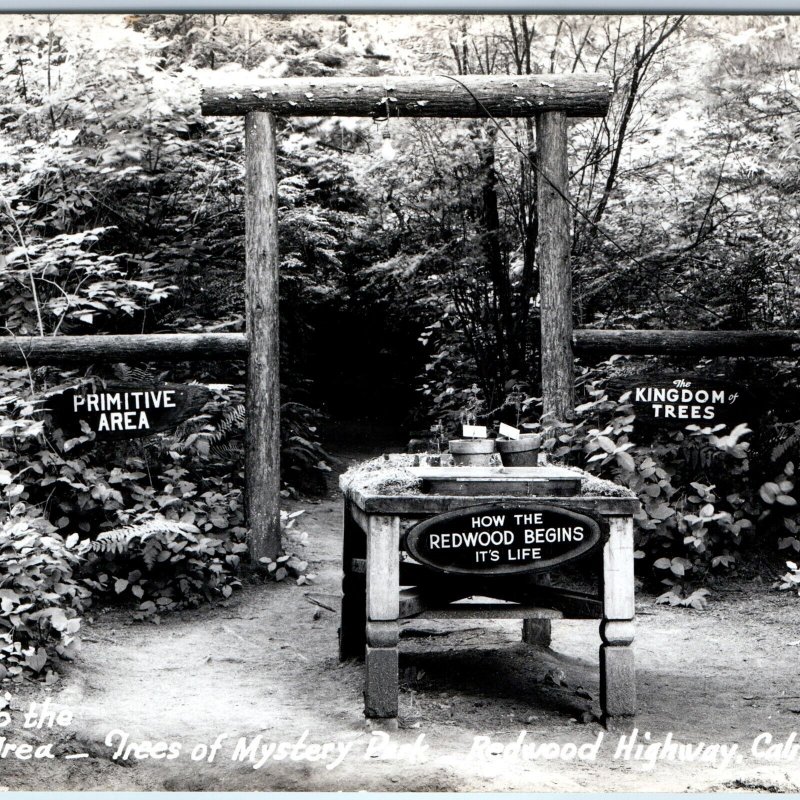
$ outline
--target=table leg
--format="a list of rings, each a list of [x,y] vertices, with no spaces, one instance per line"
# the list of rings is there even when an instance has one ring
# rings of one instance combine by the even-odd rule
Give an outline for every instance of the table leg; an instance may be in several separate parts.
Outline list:
[[[399,571],[399,517],[374,515],[369,518],[369,529],[367,537],[367,597],[365,714],[367,718],[396,719],[398,711]]]
[[[339,636],[339,660],[344,661],[351,658],[364,659],[366,642],[366,575],[362,572],[354,572],[352,562],[354,558],[366,559],[366,535],[353,519],[350,501],[345,501],[344,518],[342,568],[343,572],[342,585],[342,596]]]
[[[547,619],[531,618],[527,618],[523,620],[522,639],[523,642],[544,647],[550,647],[552,636],[551,620]],[[534,576],[533,582],[538,585],[550,585],[551,581],[549,573]]]
[[[611,517],[610,521],[610,535],[603,552],[603,620],[600,627],[602,643],[600,650],[600,703],[604,718],[635,715],[636,711],[636,691],[633,643],[635,632],[635,612],[633,558],[633,521],[631,517]]]

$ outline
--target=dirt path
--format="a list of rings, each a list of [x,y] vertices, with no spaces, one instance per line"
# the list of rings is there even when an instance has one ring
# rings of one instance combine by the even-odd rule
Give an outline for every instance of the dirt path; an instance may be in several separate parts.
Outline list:
[[[598,710],[597,622],[556,622],[552,649],[531,648],[519,642],[519,623],[474,621],[444,628],[438,623],[411,623],[417,634],[402,641],[401,730],[389,737],[392,745],[406,744],[408,752],[373,752],[379,737],[365,729],[362,712],[363,665],[338,663],[336,651],[337,614],[311,602],[307,592],[325,606],[338,607],[341,504],[339,496],[306,507],[302,528],[309,533],[307,552],[319,576],[313,588],[283,584],[250,585],[225,605],[165,617],[161,625],[131,624],[125,612],[102,613],[85,627],[84,652],[56,686],[29,685],[12,688],[12,723],[0,732],[11,742],[54,743],[55,758],[24,761],[0,756],[0,786],[16,790],[514,790],[563,791],[732,790],[797,791],[800,786],[800,756],[766,761],[751,754],[752,741],[764,731],[782,744],[800,724],[800,600],[756,585],[720,595],[705,613],[653,606],[651,598],[640,598],[636,649],[640,713],[634,722],[608,732],[585,712]],[[669,733],[683,744],[739,744],[730,764],[719,765],[725,751],[703,749],[709,763],[629,760],[614,757],[620,738],[636,727],[640,743],[661,741]],[[302,745],[333,743],[325,761],[267,759],[259,768],[232,758],[240,736],[249,744],[295,743],[305,735]],[[507,746],[524,734],[524,743],[598,745],[596,761],[569,759],[570,747],[559,752],[566,760],[519,755],[491,756],[472,750],[477,735]],[[21,726],[22,710],[47,698],[73,711],[75,720],[63,730],[27,730]],[[130,743],[176,742],[180,750],[175,759],[111,759],[123,733]],[[208,745],[227,733],[213,762],[191,760],[194,747]],[[348,749],[340,764],[331,769],[334,745]]]

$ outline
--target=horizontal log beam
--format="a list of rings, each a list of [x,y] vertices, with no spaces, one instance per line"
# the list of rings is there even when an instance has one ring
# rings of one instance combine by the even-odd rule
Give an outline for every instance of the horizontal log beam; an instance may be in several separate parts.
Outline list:
[[[800,356],[800,330],[747,331],[645,330],[604,330],[580,329],[573,332],[573,350],[578,355],[638,354],[688,356],[742,356],[761,357]]]
[[[602,74],[544,74],[518,76],[492,75],[468,75],[451,78],[446,76],[297,78],[240,81],[222,86],[207,86],[202,89],[201,108],[203,115],[242,115],[254,111],[266,111],[285,116],[349,116],[386,117],[388,104],[391,117],[449,117],[486,118],[488,113],[495,117],[530,117],[544,111],[563,111],[570,117],[605,116],[612,96],[612,83],[609,76]]]
[[[170,334],[54,336],[50,337],[0,337],[0,365],[25,365],[103,363],[143,361],[189,361],[222,360],[246,357],[248,346],[245,334],[235,333],[213,333],[179,334]]]

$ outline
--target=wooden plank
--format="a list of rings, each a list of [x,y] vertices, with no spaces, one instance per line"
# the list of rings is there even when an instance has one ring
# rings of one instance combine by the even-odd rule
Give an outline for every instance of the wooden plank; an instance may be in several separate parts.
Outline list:
[[[554,608],[563,612],[566,618],[585,619],[599,619],[602,615],[602,602],[599,597],[586,593],[550,586],[541,585],[532,589],[532,594],[539,604]]]
[[[750,331],[646,330],[597,330],[579,329],[573,333],[573,347],[576,354],[604,356],[615,354],[640,354],[690,356],[716,356],[725,355],[765,357],[796,357],[800,351],[800,330]]]
[[[468,469],[461,467],[447,467],[425,468],[413,468],[409,470],[422,480],[422,491],[426,493],[450,495],[467,495],[471,496],[492,494],[528,497],[543,495],[554,496],[566,496],[575,495],[580,492],[581,474],[566,469],[553,467],[472,467]]]
[[[443,598],[448,602],[470,596],[481,596],[537,608],[546,607],[561,612],[564,618],[577,619],[599,619],[602,615],[602,599],[598,595],[552,586],[532,583],[528,577],[522,580],[506,577],[499,579],[468,579],[461,576],[443,576],[420,565],[409,562],[400,562],[400,581],[403,588],[400,592],[400,617],[416,614],[434,605]]]
[[[259,110],[287,116],[351,116],[384,117],[387,112],[387,100],[391,116],[414,117],[451,117],[482,118],[490,114],[495,117],[531,117],[543,111],[558,111],[572,117],[605,116],[614,90],[608,74],[587,74],[505,75],[415,76],[296,78],[231,80],[224,85],[202,87],[201,110],[204,115],[239,115]]]
[[[609,538],[603,549],[603,619],[608,620],[629,620],[635,617],[633,538],[633,523],[630,517],[612,517],[609,521]]]
[[[405,618],[417,616],[429,609],[443,607],[452,602],[471,596],[474,590],[466,587],[460,588],[456,585],[439,587],[431,586],[419,586],[400,589],[399,601],[400,617]]]
[[[602,615],[602,600],[598,595],[527,581],[523,583],[512,580],[504,579],[500,581],[486,582],[472,586],[472,594],[490,597],[536,607],[547,607],[562,612],[565,618],[576,619],[599,619]]]
[[[368,495],[357,489],[349,489],[347,493],[354,503],[354,517],[358,519],[355,508],[366,514],[391,514],[424,516],[464,508],[482,503],[497,502],[501,498],[496,495],[469,497],[464,496],[414,495]],[[633,515],[640,509],[640,503],[637,497],[599,497],[582,495],[573,497],[537,497],[536,502],[551,503],[560,507],[592,511],[605,516],[624,515]]]
[[[249,548],[253,561],[265,556],[274,559],[281,551],[280,528],[280,394],[279,357],[277,185],[274,121],[272,115],[258,111],[247,115],[245,123],[245,153],[246,171],[245,194],[246,307],[249,352],[246,409],[247,424],[246,463],[247,516],[250,529]]]
[[[369,530],[367,538],[367,616],[369,620],[392,620],[398,618],[399,610],[399,521],[397,517],[373,515],[369,519]]]
[[[435,480],[456,480],[468,482],[472,481],[499,478],[509,482],[532,480],[543,481],[559,479],[574,480],[580,481],[582,474],[562,467],[551,466],[531,467],[498,467],[471,467],[467,470],[463,467],[409,467],[408,471],[420,478]]]
[[[158,362],[224,360],[247,357],[248,345],[246,335],[239,333],[206,333],[176,334],[155,334],[56,336],[0,336],[0,364],[15,366],[30,366],[48,364],[75,364],[153,361]]]
[[[539,174],[537,187],[538,219],[537,261],[540,273],[541,319],[541,368],[543,411],[543,419],[547,425],[556,420],[564,421],[571,417],[574,406],[574,386],[572,340],[572,277],[569,259],[571,240],[570,232],[571,214],[566,198],[568,191],[567,128],[566,115],[562,112],[552,112],[536,116],[537,157]]]
[[[406,618],[413,617],[427,610],[428,604],[424,590],[419,587],[401,588],[399,598],[399,614],[400,618]]]
[[[563,497],[574,496],[580,492],[580,476],[573,475],[571,479],[553,479],[547,480],[535,478],[507,480],[499,477],[469,480],[447,479],[433,482],[429,479],[422,479],[422,489],[423,493],[476,497],[490,494],[523,498],[531,498],[541,496],[554,496]]]
[[[422,619],[469,619],[473,618],[492,619],[562,619],[565,615],[557,610],[548,608],[525,605],[494,603],[459,603],[442,608],[428,609],[415,617]]]

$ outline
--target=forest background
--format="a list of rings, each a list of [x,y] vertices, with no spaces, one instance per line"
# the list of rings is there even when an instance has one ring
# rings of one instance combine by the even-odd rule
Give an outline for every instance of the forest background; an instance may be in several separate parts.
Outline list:
[[[0,80],[0,292],[6,336],[244,330],[243,140],[241,119],[200,116],[199,87],[247,71],[257,76],[608,72],[616,93],[607,118],[571,123],[569,140],[575,326],[731,330],[797,328],[800,315],[797,244],[800,179],[800,22],[795,17],[573,16],[326,16],[187,14],[131,16],[3,16]],[[413,430],[453,432],[465,410],[478,410],[479,421],[540,424],[539,341],[535,129],[526,120],[281,119],[278,123],[283,480],[285,497],[324,492],[333,460],[324,448],[353,428],[407,438]],[[233,593],[247,548],[242,508],[243,362],[99,367],[84,370],[0,368],[0,474],[0,678],[50,674],[53,656],[71,657],[77,645],[81,616],[92,601],[130,601],[141,619]],[[738,574],[763,574],[789,589],[800,583],[800,571],[775,567],[800,548],[794,469],[800,444],[797,359],[678,359],[618,357],[577,363],[578,408],[544,444],[551,460],[576,464],[632,488],[643,502],[637,525],[637,569],[644,584],[666,587],[665,602],[702,608],[712,586]],[[196,381],[211,387],[212,400],[177,431],[129,442],[103,443],[59,431],[46,411],[48,398],[68,386],[106,379]],[[672,370],[724,377],[749,385],[759,400],[746,426],[657,430],[641,426],[619,383]],[[260,566],[273,576],[308,580],[307,564],[291,556]],[[382,156],[387,132],[394,158]]]

